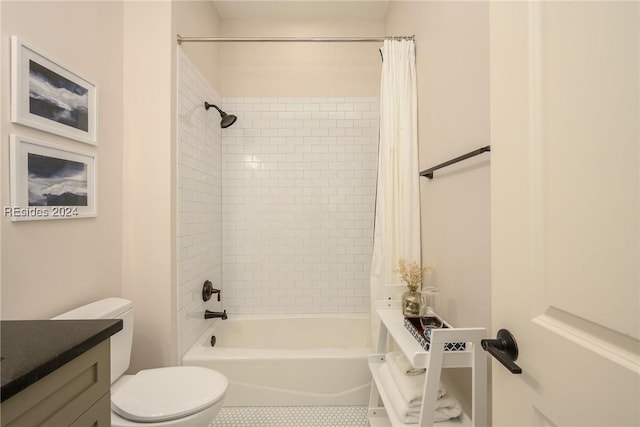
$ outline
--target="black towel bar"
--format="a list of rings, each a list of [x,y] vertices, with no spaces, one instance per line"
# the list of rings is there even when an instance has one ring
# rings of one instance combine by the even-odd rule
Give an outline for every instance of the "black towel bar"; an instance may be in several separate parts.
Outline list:
[[[468,153],[445,162],[438,165],[422,171],[420,175],[428,178],[433,180],[433,173],[437,170],[451,165],[455,163],[459,162],[486,152],[490,152],[490,145],[486,146]]]

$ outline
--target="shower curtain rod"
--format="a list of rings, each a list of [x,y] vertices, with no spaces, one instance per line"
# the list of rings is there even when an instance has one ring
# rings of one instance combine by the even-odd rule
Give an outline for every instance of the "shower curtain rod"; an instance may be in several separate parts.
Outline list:
[[[400,40],[414,40],[414,35],[408,36],[366,37],[183,37],[177,34],[177,42],[179,45],[185,42],[382,42],[387,39]]]

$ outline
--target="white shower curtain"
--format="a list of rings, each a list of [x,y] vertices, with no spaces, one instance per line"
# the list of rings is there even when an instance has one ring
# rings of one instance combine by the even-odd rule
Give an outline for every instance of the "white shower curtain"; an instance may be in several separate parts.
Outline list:
[[[379,325],[375,313],[375,301],[382,299],[384,284],[399,283],[400,279],[396,271],[398,260],[402,258],[421,262],[419,180],[417,124],[417,98],[415,52],[415,46],[413,40],[385,40],[382,50],[383,61],[382,70],[380,104],[380,135],[378,159],[378,172],[373,253],[370,277],[370,289],[373,326],[372,330],[374,342],[377,338]]]

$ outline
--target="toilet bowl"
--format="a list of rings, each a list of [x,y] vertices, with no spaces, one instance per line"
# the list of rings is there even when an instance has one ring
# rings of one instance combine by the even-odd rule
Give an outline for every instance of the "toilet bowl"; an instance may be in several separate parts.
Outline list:
[[[210,369],[195,367],[171,367],[143,370],[134,375],[127,375],[120,378],[112,385],[111,396],[112,415],[111,420],[114,427],[125,426],[129,427],[142,425],[149,426],[206,426],[211,422],[221,407],[228,383],[226,378],[218,372]]]
[[[123,330],[111,337],[111,426],[116,427],[152,427],[156,426],[187,427],[208,426],[220,410],[228,385],[228,380],[224,375],[212,369],[188,366],[169,367],[141,370],[136,375],[123,375],[128,368],[129,364],[133,333],[133,306],[130,301],[118,298],[108,298],[78,308],[58,316],[52,319],[112,319],[119,318],[123,320]]]

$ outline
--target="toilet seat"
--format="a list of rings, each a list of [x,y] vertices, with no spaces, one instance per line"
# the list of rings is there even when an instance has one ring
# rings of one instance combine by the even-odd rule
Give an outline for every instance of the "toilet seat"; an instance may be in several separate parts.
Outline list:
[[[225,376],[218,372],[207,368],[187,366],[170,367],[144,370],[139,372],[114,392],[111,397],[112,408],[114,412],[126,419],[136,422],[159,422],[177,419],[193,414],[213,405],[223,397],[228,386],[228,382]]]

